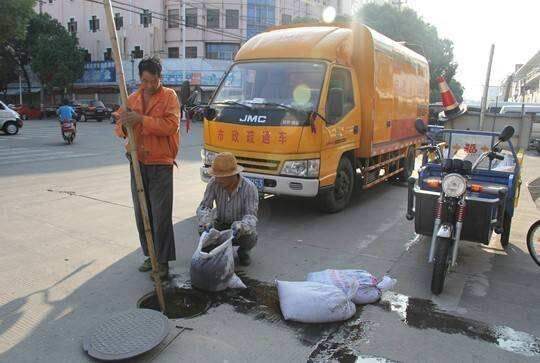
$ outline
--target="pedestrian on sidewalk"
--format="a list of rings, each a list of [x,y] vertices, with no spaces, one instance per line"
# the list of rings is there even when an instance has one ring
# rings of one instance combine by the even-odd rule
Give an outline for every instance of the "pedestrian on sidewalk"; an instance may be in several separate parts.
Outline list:
[[[258,206],[258,191],[255,185],[240,174],[243,168],[238,165],[234,155],[226,152],[217,155],[213,162],[209,172],[213,177],[207,185],[204,197],[197,210],[197,215],[199,223],[199,234],[214,228],[221,231],[229,229],[233,230],[233,245],[239,246],[238,255],[240,264],[246,266],[250,264],[249,252],[256,244],[258,239],[256,230]]]
[[[157,259],[159,264],[159,275],[161,279],[168,279],[168,261],[175,260],[175,244],[172,220],[173,194],[173,167],[179,147],[179,129],[180,107],[177,96],[174,90],[163,86],[161,82],[161,75],[162,67],[159,59],[155,57],[149,57],[140,61],[138,68],[141,82],[140,88],[128,97],[128,111],[122,108],[117,114],[116,134],[126,139],[127,133],[125,126],[132,125],[137,145],[137,153],[146,196],[149,216]],[[135,216],[141,247],[145,256],[149,256],[133,169],[130,162],[131,176],[131,190],[135,212]],[[151,270],[151,259],[147,258],[138,270],[143,272]]]

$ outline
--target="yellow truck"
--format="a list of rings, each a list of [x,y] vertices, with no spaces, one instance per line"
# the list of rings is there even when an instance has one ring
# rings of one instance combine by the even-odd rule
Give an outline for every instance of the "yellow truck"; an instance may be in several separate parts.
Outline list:
[[[347,206],[355,189],[365,189],[389,179],[406,179],[414,168],[415,146],[424,140],[415,130],[414,123],[418,117],[427,122],[429,97],[429,68],[425,58],[400,44],[361,24],[349,25],[317,25],[296,25],[273,28],[250,39],[239,50],[232,65],[226,73],[205,111],[201,175],[202,181],[209,181],[208,169],[217,152],[231,151],[245,169],[244,175],[254,182],[261,193],[319,198],[323,209],[328,212],[338,212]]]

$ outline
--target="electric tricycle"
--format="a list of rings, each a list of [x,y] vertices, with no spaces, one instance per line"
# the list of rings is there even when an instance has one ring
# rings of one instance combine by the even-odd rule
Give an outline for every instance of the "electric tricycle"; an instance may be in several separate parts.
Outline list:
[[[416,233],[431,238],[428,261],[433,264],[431,291],[437,295],[443,291],[445,278],[449,269],[456,265],[460,241],[464,240],[488,245],[494,232],[501,235],[500,241],[503,248],[508,246],[515,201],[519,194],[520,174],[520,163],[510,140],[515,130],[510,126],[506,126],[500,133],[479,131],[446,129],[430,130],[420,119],[415,125],[417,131],[427,137],[429,143],[417,149],[423,153],[423,160],[417,176],[408,179],[408,191],[407,220],[414,220]]]

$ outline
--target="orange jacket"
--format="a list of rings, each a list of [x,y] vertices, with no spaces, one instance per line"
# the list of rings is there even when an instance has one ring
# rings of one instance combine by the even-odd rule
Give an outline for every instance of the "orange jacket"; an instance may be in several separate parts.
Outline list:
[[[160,90],[151,97],[148,103],[148,107],[145,111],[144,107],[141,88],[129,96],[128,101],[128,105],[129,109],[143,115],[143,121],[134,127],[134,132],[137,144],[137,152],[139,161],[144,164],[154,164],[169,165],[174,163],[179,147],[179,129],[180,107],[176,92],[172,89],[161,86]],[[120,137],[127,137],[118,121],[115,130],[116,134]],[[123,108],[118,111],[123,113]]]

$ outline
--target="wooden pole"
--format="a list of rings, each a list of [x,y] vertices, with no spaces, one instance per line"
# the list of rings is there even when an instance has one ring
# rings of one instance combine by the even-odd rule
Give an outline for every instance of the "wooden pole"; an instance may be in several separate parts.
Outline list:
[[[147,245],[152,267],[152,272],[155,284],[155,288],[159,303],[162,312],[165,313],[165,302],[163,289],[158,271],[158,263],[155,253],[152,233],[146,201],[144,187],[137,155],[136,139],[133,130],[131,126],[127,126],[128,138],[128,149],[131,156],[131,162],[133,170],[143,222]],[[128,110],[128,96],[117,34],[113,16],[113,10],[111,0],[104,0],[104,4],[107,24],[111,42],[111,47],[116,69],[116,75],[121,97],[121,101],[124,108]]]

